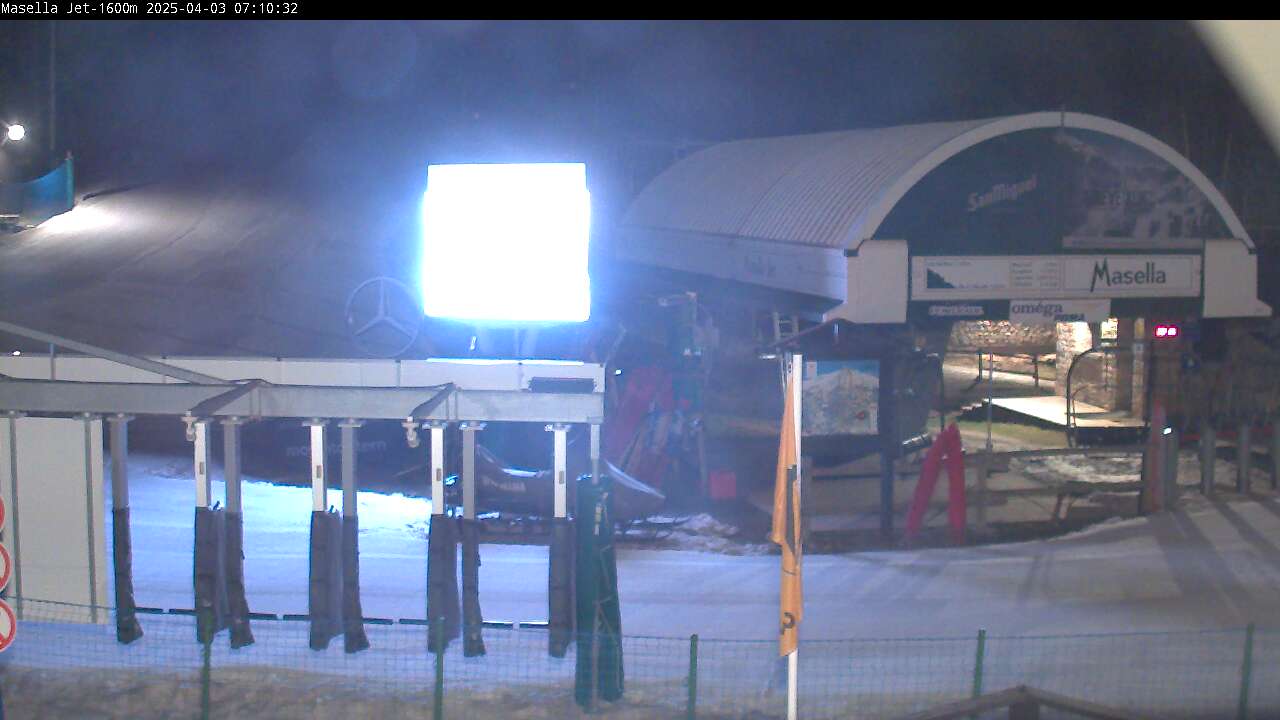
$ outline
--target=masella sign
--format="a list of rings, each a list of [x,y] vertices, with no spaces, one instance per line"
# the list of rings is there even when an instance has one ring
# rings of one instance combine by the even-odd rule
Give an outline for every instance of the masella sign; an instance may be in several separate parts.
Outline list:
[[[912,313],[933,319],[990,318],[1005,315],[1020,322],[1096,321],[1111,313],[1161,307],[1183,311],[1205,294],[1207,248],[1235,236],[1206,192],[1166,157],[1121,138],[1089,130],[1060,127],[1024,130],[984,141],[952,156],[918,181],[890,211],[876,233],[881,237],[899,239],[905,249]]]
[[[1025,256],[940,256],[911,258],[912,300],[1042,299],[1053,298],[1196,297],[1200,292],[1201,257],[1197,255],[1029,255]]]

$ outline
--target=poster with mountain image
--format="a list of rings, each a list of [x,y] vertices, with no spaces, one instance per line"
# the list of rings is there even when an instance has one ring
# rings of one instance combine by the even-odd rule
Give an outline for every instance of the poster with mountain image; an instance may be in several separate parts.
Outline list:
[[[802,434],[808,436],[845,435],[875,435],[878,431],[879,361],[875,360],[809,362],[805,364],[803,393]]]

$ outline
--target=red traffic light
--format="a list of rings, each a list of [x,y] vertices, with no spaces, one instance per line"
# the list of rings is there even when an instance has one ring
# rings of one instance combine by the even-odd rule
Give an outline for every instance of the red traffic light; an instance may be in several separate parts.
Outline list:
[[[1159,324],[1155,326],[1154,332],[1155,338],[1176,338],[1179,334],[1179,328],[1177,325],[1169,324]]]

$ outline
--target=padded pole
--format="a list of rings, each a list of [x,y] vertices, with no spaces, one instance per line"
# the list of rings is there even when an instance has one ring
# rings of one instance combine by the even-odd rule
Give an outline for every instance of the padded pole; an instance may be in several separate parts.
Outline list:
[[[342,632],[341,611],[342,583],[340,543],[340,522],[336,514],[327,512],[326,420],[314,418],[304,423],[310,430],[310,476],[313,505],[311,515],[308,602],[310,633],[310,647],[314,650],[326,649],[331,639]]]
[[[193,580],[194,585],[197,641],[201,643],[211,642],[216,633],[228,627],[229,606],[225,570],[225,510],[205,507],[195,507],[195,538]]]
[[[457,580],[457,546],[456,521],[447,515],[435,514],[431,517],[428,534],[427,614],[429,629],[429,651],[437,653],[443,652],[451,641],[459,636],[460,626],[459,586]]]
[[[196,420],[193,424],[195,499],[193,566],[194,609],[197,617],[197,641],[203,643],[211,642],[214,634],[227,627],[228,601],[225,574],[225,510],[211,508],[211,483],[210,420]]]
[[[341,466],[343,497],[341,526],[342,530],[342,616],[345,652],[354,653],[371,647],[363,626],[359,579],[358,518],[356,466],[356,433],[362,423],[354,419],[348,419],[339,424],[341,436]]]
[[[474,519],[463,518],[460,522],[462,549],[462,599],[464,656],[469,657],[485,655],[486,651],[482,637],[483,621],[478,590],[479,569],[481,562],[479,550],[479,523]]]
[[[241,428],[243,418],[231,417],[221,421],[223,429],[223,440],[225,495],[225,578],[228,602],[228,619],[230,630],[230,644],[233,649],[254,644],[254,637],[251,630],[244,579],[243,524],[241,488]]]
[[[116,616],[116,634],[118,642],[128,644],[143,636],[143,632],[137,619],[133,583],[130,520],[128,503],[127,450],[127,424],[132,417],[122,414],[117,414],[108,418],[112,473],[113,556]]]

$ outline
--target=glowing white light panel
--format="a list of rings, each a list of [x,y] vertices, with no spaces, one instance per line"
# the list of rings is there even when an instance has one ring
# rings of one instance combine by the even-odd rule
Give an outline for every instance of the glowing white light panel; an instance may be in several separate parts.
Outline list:
[[[590,316],[590,281],[588,273],[590,202],[584,163],[541,164],[430,165],[423,205],[423,245],[421,279],[424,312],[430,316],[495,322],[582,322]]]

